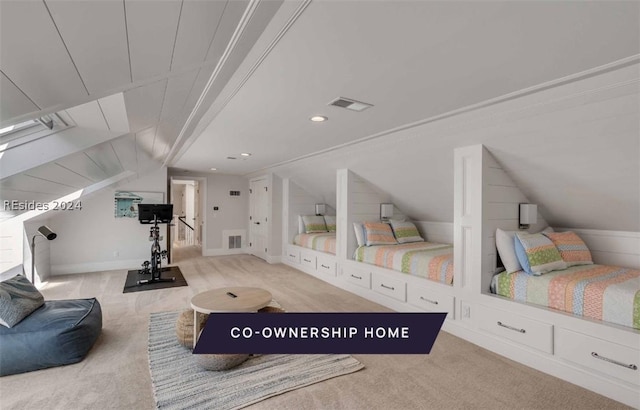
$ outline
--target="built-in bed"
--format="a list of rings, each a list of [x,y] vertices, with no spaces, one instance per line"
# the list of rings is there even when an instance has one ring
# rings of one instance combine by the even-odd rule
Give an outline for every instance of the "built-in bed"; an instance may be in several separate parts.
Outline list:
[[[304,233],[300,233],[295,236],[293,240],[293,244],[302,247],[318,251],[336,255],[336,231],[333,232]]]
[[[593,264],[591,253],[580,237],[573,232],[551,232],[533,234],[523,233],[510,233],[498,230],[496,235],[499,246],[498,251],[509,265],[505,271],[494,276],[491,283],[491,292],[513,300],[547,307],[587,318],[640,329],[640,270],[615,266]],[[516,252],[517,265],[511,254],[512,250]],[[515,244],[512,249],[510,241]]]
[[[354,253],[355,261],[369,264],[449,285],[453,284],[453,246],[449,244],[426,242],[420,234],[413,223],[405,221],[390,221],[390,223],[366,222],[353,224],[359,246]]]

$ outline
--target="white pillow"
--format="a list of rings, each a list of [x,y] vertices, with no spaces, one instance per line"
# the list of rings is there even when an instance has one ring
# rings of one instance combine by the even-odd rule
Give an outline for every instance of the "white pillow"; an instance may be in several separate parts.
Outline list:
[[[300,234],[304,234],[305,232],[305,228],[303,219],[301,215],[299,215],[298,218],[298,233]]]
[[[505,268],[508,273],[513,273],[522,269],[515,252],[514,238],[515,234],[523,231],[505,231],[498,228],[495,236],[496,242],[496,246],[503,264],[504,264]]]
[[[354,222],[353,225],[355,233],[358,246],[364,246],[366,242],[364,230],[363,223],[359,222]]]
[[[496,246],[503,264],[508,274],[511,273],[522,270],[522,267],[516,255],[514,238],[516,233],[529,233],[526,231],[505,231],[498,228],[496,231]],[[541,231],[543,233],[553,232],[553,228],[548,227]]]

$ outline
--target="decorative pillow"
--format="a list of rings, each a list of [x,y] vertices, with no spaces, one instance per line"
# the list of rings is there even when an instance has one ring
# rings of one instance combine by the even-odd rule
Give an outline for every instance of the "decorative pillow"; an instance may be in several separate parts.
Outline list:
[[[364,228],[363,223],[359,222],[354,222],[353,225],[357,242],[358,246],[365,246],[366,242]]]
[[[374,222],[364,222],[364,226],[366,241],[366,246],[377,245],[381,245],[396,244],[398,243],[394,236],[390,225],[386,223]]]
[[[327,230],[330,232],[336,232],[336,218],[335,216],[331,216],[325,215],[324,218]]]
[[[516,272],[522,270],[522,267],[516,255],[514,241],[515,234],[520,231],[505,231],[498,228],[496,231],[496,246],[503,264],[507,272],[510,273]]]
[[[421,242],[425,240],[421,236],[416,227],[412,222],[403,222],[395,220],[391,220],[390,224],[392,228],[395,237],[398,243]]]
[[[551,240],[541,233],[532,234],[524,233],[516,233],[514,241],[516,254],[523,270],[529,274],[538,275],[555,270],[567,269],[567,265],[563,260],[558,250]]]
[[[571,231],[566,232],[550,233],[545,233],[545,236],[551,240],[557,248],[563,260],[567,265],[567,267],[579,265],[584,265],[593,264],[592,256],[588,248],[581,238],[575,233]]]
[[[303,216],[302,219],[304,223],[305,227],[305,233],[312,233],[327,232],[327,228],[325,222],[324,216],[308,215],[309,216]]]
[[[17,275],[0,283],[0,324],[6,327],[11,328],[44,304],[44,297],[27,278],[21,275]]]

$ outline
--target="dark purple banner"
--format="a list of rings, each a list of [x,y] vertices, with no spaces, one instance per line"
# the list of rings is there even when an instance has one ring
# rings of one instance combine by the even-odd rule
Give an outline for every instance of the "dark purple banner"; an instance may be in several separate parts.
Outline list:
[[[282,314],[232,313],[213,313],[209,317],[193,352],[195,354],[232,353],[265,354],[309,354],[332,353],[367,354],[425,354],[429,353],[445,319],[447,313],[286,313]]]

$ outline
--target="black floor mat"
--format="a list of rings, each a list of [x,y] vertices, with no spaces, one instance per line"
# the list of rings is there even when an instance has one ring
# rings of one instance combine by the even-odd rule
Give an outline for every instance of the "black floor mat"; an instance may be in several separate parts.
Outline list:
[[[127,276],[126,281],[124,286],[123,293],[127,293],[175,287],[188,286],[187,282],[183,276],[178,266],[173,266],[171,267],[163,267],[160,276],[162,278],[170,278],[175,277],[175,281],[150,283],[138,285],[137,282],[140,280],[152,279],[150,274],[140,274],[138,270],[129,270]]]

